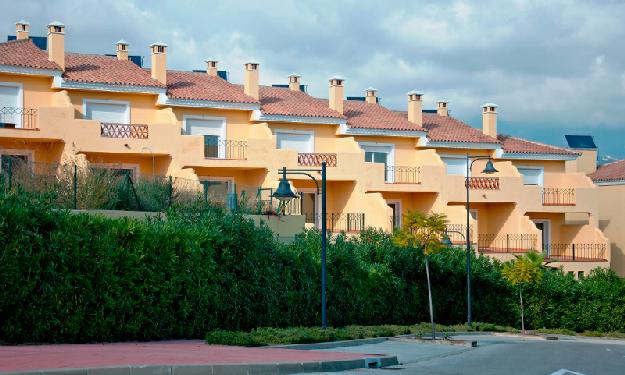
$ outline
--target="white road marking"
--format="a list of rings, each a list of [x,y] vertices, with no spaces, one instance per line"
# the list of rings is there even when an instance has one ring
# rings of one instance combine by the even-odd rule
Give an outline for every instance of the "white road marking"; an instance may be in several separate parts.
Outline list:
[[[554,372],[549,375],[569,375],[567,374],[576,375],[584,375],[584,374],[577,372],[565,369],[561,369]]]

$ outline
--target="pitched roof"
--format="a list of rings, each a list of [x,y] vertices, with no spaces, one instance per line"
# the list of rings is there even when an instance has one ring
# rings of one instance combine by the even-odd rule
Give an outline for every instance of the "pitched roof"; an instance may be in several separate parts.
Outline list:
[[[368,103],[363,101],[347,100],[344,103],[344,111],[349,126],[353,128],[394,130],[403,131],[425,131],[425,129],[415,124],[408,121],[406,116],[400,113],[388,109],[378,104]]]
[[[600,166],[594,173],[588,175],[592,180],[598,182],[603,182],[625,180],[625,160],[621,160],[609,163]]]
[[[569,149],[545,144],[505,135],[499,135],[498,138],[500,142],[502,142],[504,152],[509,153],[534,154],[550,154],[563,155],[578,156],[579,153]]]
[[[48,54],[34,45],[32,41],[28,39],[16,40],[3,43],[0,43],[0,65],[6,65],[38,69],[62,70],[61,68],[54,62],[48,60]]]
[[[287,88],[266,86],[260,86],[259,92],[261,105],[261,110],[264,114],[306,117],[322,117],[343,119],[344,117],[339,113],[329,108],[327,100],[312,97],[304,92],[291,90]]]
[[[199,100],[233,102],[236,103],[259,103],[255,99],[245,94],[240,85],[230,83],[219,77],[210,76],[206,73],[178,71],[167,71],[167,94],[169,98],[175,99]]]
[[[165,87],[160,82],[152,78],[149,72],[141,68],[129,60],[119,60],[115,57],[99,55],[82,54],[74,53],[65,53],[65,71],[63,75],[64,79],[68,81],[111,84],[138,86]]]
[[[479,129],[474,128],[455,118],[450,116],[441,116],[435,113],[431,113],[423,112],[423,126],[428,132],[428,139],[435,142],[455,142],[478,143],[482,143],[499,144],[498,140],[485,134]]]

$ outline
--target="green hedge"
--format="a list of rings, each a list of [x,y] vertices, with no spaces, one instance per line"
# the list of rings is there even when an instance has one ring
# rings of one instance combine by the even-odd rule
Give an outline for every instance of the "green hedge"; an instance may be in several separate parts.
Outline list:
[[[316,326],[320,321],[320,232],[308,231],[289,246],[278,243],[268,228],[258,228],[242,216],[199,204],[170,210],[166,217],[147,220],[109,219],[85,214],[79,215],[52,209],[44,200],[23,194],[0,197],[0,340],[6,342],[79,342],[181,338],[200,338],[213,330],[246,331],[259,327],[283,327]],[[351,240],[341,235],[330,241],[328,252],[328,319],[331,326],[398,324],[407,325],[428,320],[427,295],[422,255],[412,250],[394,246],[389,235],[375,231],[367,231]],[[554,271],[527,294],[527,320],[533,328],[564,328],[578,331],[587,330],[625,331],[625,284],[611,272],[598,272],[580,282]],[[503,325],[517,325],[519,316],[516,293],[501,277],[499,264],[484,257],[473,258],[473,292],[474,320]],[[466,288],[465,257],[462,250],[451,250],[432,258],[431,266],[436,322],[444,324],[458,324],[466,319]]]

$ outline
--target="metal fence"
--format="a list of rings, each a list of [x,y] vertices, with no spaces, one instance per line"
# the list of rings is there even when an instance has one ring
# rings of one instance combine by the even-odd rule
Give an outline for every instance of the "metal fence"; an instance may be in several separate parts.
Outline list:
[[[606,261],[607,245],[604,243],[576,243],[568,244],[556,243],[543,246],[543,253],[545,260],[558,261]]]
[[[10,107],[0,107],[0,128],[13,128],[36,129],[38,128],[38,113],[37,109],[32,108]]]
[[[493,253],[524,253],[530,251],[537,251],[538,236],[535,234],[503,234],[499,235],[491,234],[478,234],[478,249],[480,252]]]
[[[333,232],[341,232],[354,233],[359,232],[365,229],[365,213],[327,213],[326,218],[326,226],[328,231]],[[306,222],[314,222],[319,229],[321,226],[321,214],[306,214]]]
[[[573,206],[576,204],[575,193],[575,188],[542,188],[542,202],[544,206]]]
[[[386,166],[385,171],[385,180],[387,183],[404,184],[416,184],[420,183],[420,167],[393,166]]]
[[[207,158],[212,158],[236,160],[245,160],[246,158],[247,142],[239,140],[226,140],[220,139],[218,136],[206,135],[204,137],[204,156]]]
[[[447,235],[450,240],[453,244],[466,244],[466,228],[467,228],[466,224],[447,224]],[[473,238],[473,227],[469,225],[469,238],[472,242]]]

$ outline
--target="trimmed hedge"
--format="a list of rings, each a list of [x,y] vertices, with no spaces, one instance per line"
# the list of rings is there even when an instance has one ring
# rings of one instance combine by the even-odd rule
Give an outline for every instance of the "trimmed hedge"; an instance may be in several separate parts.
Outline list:
[[[212,330],[249,331],[258,327],[284,327],[317,326],[320,321],[320,233],[309,230],[290,245],[279,244],[269,229],[256,227],[244,217],[200,204],[170,210],[166,216],[148,220],[114,219],[55,210],[44,200],[23,194],[10,194],[0,197],[0,340],[4,342],[77,342],[201,338]],[[427,295],[422,253],[394,246],[388,234],[370,230],[350,239],[340,235],[330,241],[328,249],[328,319],[331,326],[405,324],[428,320]],[[527,320],[532,328],[564,328],[578,331],[589,330],[624,331],[625,283],[609,271],[597,272],[580,282],[555,270],[546,276],[541,284],[527,291]],[[476,321],[517,326],[519,319],[517,293],[502,279],[499,264],[485,257],[474,257],[473,262],[473,314]],[[443,324],[457,324],[466,320],[466,289],[465,256],[463,250],[452,249],[431,259],[431,269],[436,321]]]

